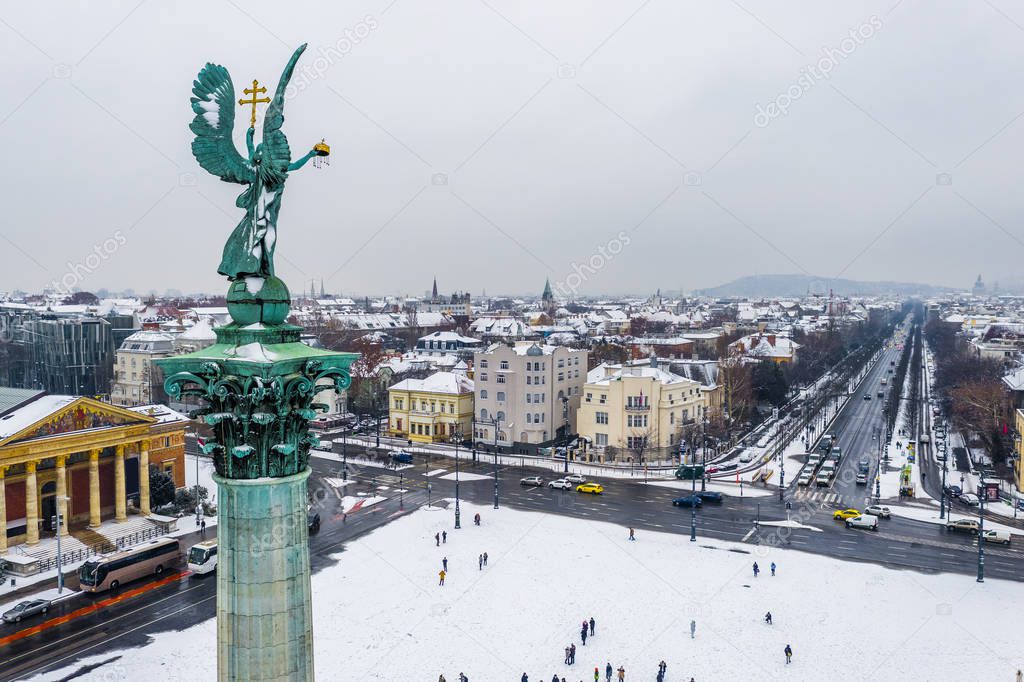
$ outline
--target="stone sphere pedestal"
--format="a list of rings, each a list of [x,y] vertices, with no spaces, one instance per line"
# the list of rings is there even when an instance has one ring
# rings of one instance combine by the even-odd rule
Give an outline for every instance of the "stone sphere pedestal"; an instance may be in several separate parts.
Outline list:
[[[309,468],[297,474],[281,478],[231,479],[213,475],[218,487],[218,548],[217,593],[218,679],[222,682],[258,680],[313,681],[312,618],[307,516],[307,483]]]

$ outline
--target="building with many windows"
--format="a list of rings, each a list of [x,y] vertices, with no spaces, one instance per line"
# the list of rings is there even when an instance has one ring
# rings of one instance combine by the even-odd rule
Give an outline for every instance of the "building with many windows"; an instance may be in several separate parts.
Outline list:
[[[116,405],[129,406],[166,402],[167,396],[163,389],[163,372],[153,363],[153,359],[170,357],[176,353],[174,335],[156,330],[140,330],[125,339],[115,354],[114,380],[111,386],[111,402]]]
[[[545,345],[521,340],[513,345],[495,344],[474,355],[474,366],[476,421],[473,438],[479,443],[526,452],[576,432],[576,414],[586,377],[588,352],[561,346]]]
[[[601,364],[588,373],[577,418],[578,434],[591,442],[593,455],[603,461],[632,461],[636,462],[672,459],[680,450],[680,442],[697,436],[707,411],[708,395],[699,382],[673,373],[659,366],[656,357],[645,362],[620,365]]]
[[[468,438],[472,430],[474,382],[463,375],[450,372],[438,372],[424,379],[413,378],[402,380],[389,388],[389,431],[392,435],[418,442],[434,442]]]

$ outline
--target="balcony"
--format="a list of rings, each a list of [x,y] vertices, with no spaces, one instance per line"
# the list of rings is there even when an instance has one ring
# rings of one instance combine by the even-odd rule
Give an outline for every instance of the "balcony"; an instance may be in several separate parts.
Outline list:
[[[637,405],[626,405],[625,410],[628,412],[649,412],[650,408],[649,404],[641,405]]]

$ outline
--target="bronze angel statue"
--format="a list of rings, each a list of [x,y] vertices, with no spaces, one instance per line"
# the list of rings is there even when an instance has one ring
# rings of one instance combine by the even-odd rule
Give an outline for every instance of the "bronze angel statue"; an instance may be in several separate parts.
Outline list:
[[[234,119],[235,93],[228,71],[223,66],[207,63],[193,83],[191,106],[196,115],[189,128],[196,136],[192,144],[193,155],[204,169],[226,181],[249,186],[236,200],[236,206],[245,210],[245,215],[227,240],[218,272],[233,280],[249,277],[267,278],[274,275],[273,257],[276,241],[276,226],[284,186],[289,172],[297,170],[313,157],[328,155],[329,149],[323,144],[318,145],[293,163],[288,142],[282,130],[285,93],[297,62],[306,47],[304,43],[294,53],[285,68],[264,116],[261,143],[254,144],[255,127],[251,125],[246,134],[247,156],[242,156],[235,147],[232,137]]]

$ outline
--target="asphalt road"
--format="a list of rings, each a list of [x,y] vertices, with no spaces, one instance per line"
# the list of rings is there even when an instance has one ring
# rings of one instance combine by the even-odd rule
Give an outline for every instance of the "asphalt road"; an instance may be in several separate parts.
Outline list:
[[[144,644],[151,633],[184,628],[215,616],[215,577],[186,575],[125,586],[119,595],[82,596],[59,605],[45,617],[18,625],[0,625],[0,680],[18,679],[73,663],[85,657],[107,654],[114,660],[116,650]],[[853,530],[832,519],[833,506],[797,501],[789,512],[774,494],[766,497],[726,497],[722,503],[706,505],[696,513],[697,542],[712,538],[748,544],[752,562],[759,546],[779,546],[836,558],[928,572],[953,572],[974,578],[977,547],[970,537],[948,533],[937,525],[905,519],[882,520],[878,532]],[[429,462],[395,471],[348,462],[347,476],[358,482],[345,489],[348,494],[377,492],[386,485],[388,500],[343,517],[339,499],[326,479],[346,476],[340,463],[319,458],[312,459],[311,491],[319,502],[322,530],[309,541],[314,572],[331,564],[330,555],[342,549],[345,543],[428,502],[455,496],[455,482],[424,474],[438,468],[454,472],[455,460],[432,456]],[[519,485],[520,477],[537,474],[547,481],[554,477],[550,471],[504,466],[499,469],[499,504],[518,509],[568,515],[584,521],[601,521],[620,525],[625,536],[629,529],[677,533],[685,543],[691,531],[691,510],[671,506],[671,500],[687,491],[617,479],[602,480],[606,490],[601,496]],[[879,423],[881,401],[856,397],[834,425],[845,451],[844,468],[853,466],[865,451],[878,452],[871,433]],[[986,547],[986,577],[1024,581],[1024,548]],[[459,498],[483,505],[494,505],[494,486],[491,479],[460,483]],[[863,384],[874,388],[896,351],[887,351]],[[494,467],[483,461],[473,464],[461,463],[461,471],[491,475]],[[864,496],[864,486],[837,490],[849,504]],[[787,520],[787,516],[820,530],[767,525]],[[360,450],[350,445],[348,453],[355,456]],[[484,525],[490,512],[481,512]],[[470,514],[461,523],[473,523]]]

